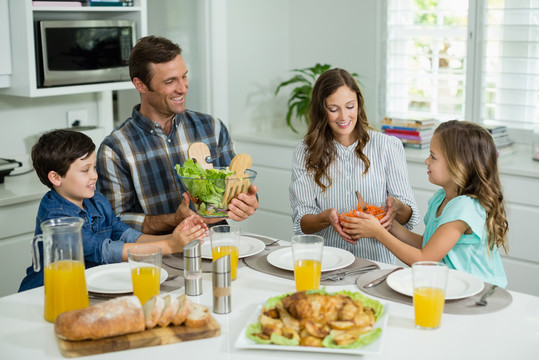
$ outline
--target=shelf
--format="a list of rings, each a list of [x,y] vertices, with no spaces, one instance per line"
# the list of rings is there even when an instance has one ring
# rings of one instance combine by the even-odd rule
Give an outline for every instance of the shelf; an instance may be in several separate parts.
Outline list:
[[[9,77],[9,87],[0,88],[0,94],[27,97],[43,97],[98,92],[102,91],[132,89],[133,85],[130,81],[99,83],[41,88],[37,86],[35,43],[34,34],[34,22],[42,20],[116,20],[123,19],[135,21],[137,25],[135,38],[139,38],[147,34],[147,27],[146,0],[136,0],[133,7],[63,7],[59,6],[51,7],[42,7],[32,6],[32,0],[9,0],[9,16],[11,35],[12,71]]]

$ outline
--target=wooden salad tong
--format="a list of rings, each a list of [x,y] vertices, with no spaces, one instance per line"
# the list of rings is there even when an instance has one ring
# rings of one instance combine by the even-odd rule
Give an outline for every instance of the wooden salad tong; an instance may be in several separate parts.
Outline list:
[[[205,143],[199,142],[195,142],[189,146],[188,151],[188,157],[193,159],[202,166],[203,169],[209,169],[213,168],[213,164],[206,161],[211,156],[210,151],[208,147]]]
[[[229,169],[235,173],[227,178],[227,183],[225,191],[222,202],[222,206],[226,207],[233,198],[242,192],[246,192],[250,184],[249,179],[247,179],[248,175],[245,174],[245,170],[250,167],[252,163],[252,159],[250,155],[243,153],[236,155],[232,160],[230,164]]]

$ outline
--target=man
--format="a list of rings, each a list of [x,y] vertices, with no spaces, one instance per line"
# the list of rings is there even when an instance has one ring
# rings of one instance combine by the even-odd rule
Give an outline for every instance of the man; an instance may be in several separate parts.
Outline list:
[[[97,168],[99,175],[98,188],[107,198],[123,221],[141,232],[155,234],[170,232],[182,220],[191,214],[188,197],[174,169],[175,164],[182,164],[188,158],[187,149],[193,142],[204,142],[210,149],[213,165],[217,167],[228,166],[235,155],[232,142],[227,129],[221,121],[209,115],[186,110],[185,100],[188,89],[187,69],[179,46],[164,38],[148,36],[140,39],[132,50],[129,62],[130,76],[135,87],[140,94],[141,103],[134,107],[131,117],[104,139],[98,151]],[[230,219],[237,221],[245,220],[254,213],[258,206],[257,187],[251,184],[247,194],[241,194],[230,203],[228,213]],[[223,219],[204,219],[209,224]]]

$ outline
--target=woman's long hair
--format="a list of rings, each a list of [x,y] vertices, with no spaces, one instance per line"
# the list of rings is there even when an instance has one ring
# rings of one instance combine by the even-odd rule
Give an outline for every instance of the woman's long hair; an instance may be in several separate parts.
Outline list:
[[[328,167],[334,160],[336,156],[336,149],[333,140],[333,135],[330,127],[328,123],[328,118],[325,100],[334,93],[342,86],[346,86],[356,94],[358,105],[358,116],[356,125],[354,129],[354,133],[358,141],[355,151],[358,157],[362,160],[365,165],[364,175],[370,167],[370,161],[362,151],[370,138],[368,132],[369,126],[366,114],[364,108],[364,99],[357,82],[346,70],[336,68],[324,72],[318,79],[313,88],[311,100],[308,111],[310,123],[307,133],[304,138],[306,146],[306,170],[314,175],[314,179],[317,185],[324,191],[331,186],[332,181],[327,172]],[[324,176],[327,179],[328,187],[321,181]]]
[[[488,235],[488,247],[491,251],[495,247],[503,247],[506,252],[508,249],[507,242],[508,222],[506,218],[505,204],[500,182],[497,163],[497,151],[492,137],[489,132],[480,126],[471,122],[452,120],[440,124],[435,131],[441,145],[441,150],[448,164],[449,170],[457,187],[457,195],[465,195],[476,198],[486,211],[486,227]]]

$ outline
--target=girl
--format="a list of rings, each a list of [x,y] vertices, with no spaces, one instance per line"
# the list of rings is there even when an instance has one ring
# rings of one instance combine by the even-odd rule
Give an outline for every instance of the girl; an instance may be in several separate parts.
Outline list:
[[[424,220],[426,227],[423,236],[410,232],[395,222],[389,232],[372,216],[359,213],[359,218],[347,218],[348,221],[355,222],[359,225],[359,236],[373,236],[408,266],[417,261],[424,260],[442,261],[450,268],[464,271],[476,275],[484,281],[504,287],[508,284],[498,250],[501,246],[507,252],[507,234],[508,228],[497,165],[497,152],[491,135],[480,126],[469,122],[453,120],[443,123],[436,129],[430,144],[430,155],[425,161],[430,182],[443,188],[437,191],[429,201],[429,207]]]

